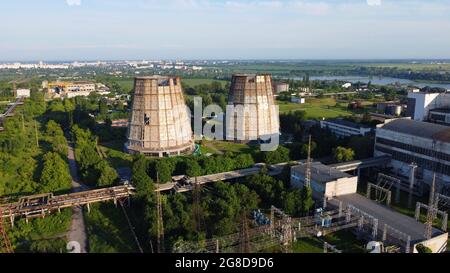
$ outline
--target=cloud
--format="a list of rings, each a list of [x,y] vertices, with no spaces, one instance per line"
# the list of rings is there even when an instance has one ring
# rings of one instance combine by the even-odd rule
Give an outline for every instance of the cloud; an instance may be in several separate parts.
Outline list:
[[[66,0],[67,5],[72,6],[80,6],[81,4],[81,0]]]
[[[380,0],[367,0],[367,4],[370,6],[380,6],[382,3],[382,1]]]

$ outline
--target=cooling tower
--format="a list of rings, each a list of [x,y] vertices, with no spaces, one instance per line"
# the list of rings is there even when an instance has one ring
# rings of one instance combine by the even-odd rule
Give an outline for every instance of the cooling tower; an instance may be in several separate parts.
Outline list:
[[[128,140],[126,148],[130,154],[143,154],[149,156],[162,157],[167,156],[178,155],[191,152],[194,146],[190,119],[185,102],[179,77],[152,76],[148,77],[141,77],[135,78],[135,87],[131,118],[128,130]]]
[[[279,133],[279,116],[278,109],[274,103],[273,88],[271,75],[265,74],[237,74],[232,77],[231,88],[228,103],[228,108],[233,105],[234,109],[231,113],[227,108],[226,129],[226,134],[227,140],[233,140],[239,142],[248,142],[262,138],[266,138]]]

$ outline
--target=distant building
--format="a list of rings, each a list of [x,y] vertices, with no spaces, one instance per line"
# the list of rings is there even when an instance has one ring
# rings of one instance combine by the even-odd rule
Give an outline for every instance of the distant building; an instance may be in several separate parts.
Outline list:
[[[291,97],[291,102],[293,103],[304,104],[305,102],[305,98]]]
[[[313,197],[318,199],[331,198],[338,196],[356,193],[358,180],[357,176],[352,176],[346,173],[325,165],[319,162],[313,162],[311,165],[311,179],[310,184],[313,191]],[[306,171],[306,163],[291,167],[291,185],[296,188],[303,188],[305,183]]]
[[[327,129],[329,130],[338,137],[342,138],[344,137],[355,136],[359,135],[364,136],[370,133],[373,129],[368,126],[364,125],[346,120],[342,119],[331,119],[327,120],[322,120],[320,123],[322,129]]]
[[[398,176],[403,177],[407,180],[410,176],[411,172],[411,164],[414,163],[418,166],[415,176],[417,180],[423,181],[428,185],[432,180],[433,172],[436,172],[438,184],[450,184],[450,127],[436,124],[412,120],[408,118],[402,118],[388,121],[383,125],[379,125],[376,131],[375,156],[390,155],[392,159],[390,165]]]
[[[342,85],[342,89],[343,88],[347,89],[351,87],[353,85],[350,83],[346,83]]]
[[[79,97],[86,97],[90,95],[92,93],[89,91],[78,91],[74,92],[66,92],[63,97],[65,98],[69,98],[70,100],[70,98]]]
[[[281,82],[277,82],[275,83],[274,84],[274,89],[275,93],[289,92],[289,86],[290,88],[289,84]]]
[[[31,93],[30,89],[17,89],[16,92],[16,96],[17,98],[22,97],[29,98]]]
[[[69,82],[61,82],[57,81],[59,82],[50,82],[47,84],[49,93],[50,92],[60,93],[71,92],[95,92],[96,90],[96,84],[92,82],[87,81]]]

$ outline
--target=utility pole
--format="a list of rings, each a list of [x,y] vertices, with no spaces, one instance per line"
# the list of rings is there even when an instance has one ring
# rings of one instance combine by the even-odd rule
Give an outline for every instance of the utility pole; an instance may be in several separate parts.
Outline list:
[[[416,165],[413,161],[410,166],[411,168],[410,179],[409,190],[408,203],[408,207],[411,208],[412,206],[412,201],[413,189],[415,181],[415,171],[417,167],[417,163]]]
[[[38,122],[34,121],[35,132],[35,136],[36,142],[37,147],[39,147],[39,140],[38,136],[37,123]]]
[[[310,187],[311,179],[311,135],[309,135],[308,151],[308,155],[306,165],[305,183],[304,187]]]
[[[158,253],[163,253],[165,252],[164,243],[164,234],[163,217],[162,204],[161,195],[160,191],[156,191],[157,211],[157,249]],[[159,187],[160,182],[159,179],[159,175],[157,172],[157,184]]]
[[[23,111],[22,109],[21,117],[22,129],[22,133],[26,132],[25,131],[25,129],[24,118]]]
[[[239,252],[242,253],[250,253],[250,242],[248,226],[247,219],[246,211],[245,208],[242,212],[241,217],[241,226],[239,236]]]
[[[193,216],[193,221],[194,231],[198,233],[202,232],[203,230],[203,213],[200,200],[201,198],[201,186],[198,182],[197,177],[195,177],[195,182],[192,194],[193,202],[193,206],[192,210]]]
[[[3,216],[2,218],[3,213],[0,207],[0,237],[0,253],[13,253],[13,251],[9,238],[3,225]]]
[[[13,85],[13,96],[16,97],[17,95],[17,90],[16,83],[14,80]]]

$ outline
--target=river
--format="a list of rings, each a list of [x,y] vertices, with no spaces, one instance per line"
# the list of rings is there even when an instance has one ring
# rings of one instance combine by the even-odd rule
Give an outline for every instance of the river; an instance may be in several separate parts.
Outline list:
[[[450,91],[450,83],[445,84],[441,83],[425,82],[417,82],[412,80],[396,78],[388,77],[380,77],[358,76],[310,76],[310,80],[330,80],[328,81],[336,80],[354,83],[360,82],[364,83],[368,83],[369,81],[373,84],[380,85],[384,85],[393,84],[397,83],[410,85],[422,88],[427,86],[432,87],[437,87],[444,88]],[[301,80],[303,77],[295,77],[294,80]]]

